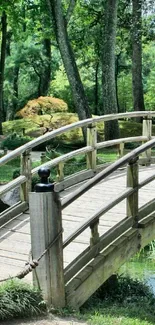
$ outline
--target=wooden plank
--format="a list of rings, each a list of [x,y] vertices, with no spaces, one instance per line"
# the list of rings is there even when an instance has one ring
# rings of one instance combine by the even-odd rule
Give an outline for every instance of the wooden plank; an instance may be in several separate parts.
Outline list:
[[[10,207],[4,211],[4,212],[0,214],[0,226],[1,226],[5,223],[10,220],[14,217],[25,211],[28,207],[28,206],[27,202],[24,202],[16,204],[14,206]]]
[[[5,185],[0,189],[0,196],[6,193],[12,189],[17,187],[24,183],[25,181],[26,183],[26,177],[23,175],[22,175],[11,181]],[[0,158],[0,162],[1,160],[1,159],[4,157]]]
[[[79,255],[77,259],[73,259],[75,260],[65,269],[65,282],[67,282],[78,272],[93,258],[101,251],[111,243],[117,239],[118,237],[124,233],[132,226],[133,222],[133,218],[131,217],[120,222],[113,227],[100,237],[100,241],[95,245],[91,248],[90,246],[83,251],[82,254]]]
[[[147,150],[153,146],[155,145],[155,139],[149,141],[138,148],[134,149],[131,153],[126,154],[125,156],[121,158],[117,161],[112,164],[104,170],[95,176],[84,184],[79,188],[65,198],[61,200],[61,205],[63,209],[69,204],[73,202],[76,199],[83,194],[93,186],[108,176],[116,170],[121,167],[132,159],[133,159],[139,155],[146,150]]]
[[[94,149],[90,146],[86,146],[86,147],[81,148],[65,154],[61,156],[54,159],[50,160],[47,162],[43,164],[42,163],[42,167],[46,168],[49,167],[53,167],[57,165],[61,162],[63,162],[69,160],[69,159],[78,155],[87,153],[92,151]],[[32,174],[33,174],[37,173],[40,168],[40,166],[37,167],[33,169],[32,170]]]
[[[119,268],[121,264],[122,264],[134,254],[137,252],[137,248],[139,244],[139,239],[137,235],[137,229],[135,232],[135,236],[132,234],[131,238],[122,238],[122,242],[118,246],[110,247],[110,251],[105,252],[96,257],[93,261],[80,272],[76,278],[72,280],[66,287],[66,294],[67,304],[72,307],[77,309],[102,285],[107,279],[109,277]],[[78,284],[73,281],[78,280],[76,279],[80,280]]]
[[[85,180],[86,180],[93,177],[95,175],[95,171],[91,170],[84,170],[68,177],[64,177],[66,178],[62,181],[55,184],[55,191],[58,192],[63,191],[61,190],[67,189],[67,188],[84,181]]]

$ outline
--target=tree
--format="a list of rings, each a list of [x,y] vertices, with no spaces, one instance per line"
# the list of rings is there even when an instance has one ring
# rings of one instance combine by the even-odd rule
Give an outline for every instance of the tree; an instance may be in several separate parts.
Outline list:
[[[1,26],[2,34],[1,47],[0,64],[0,134],[2,134],[2,124],[4,115],[3,98],[3,91],[4,77],[5,61],[6,49],[7,31],[7,16],[5,11],[2,12],[1,21]]]
[[[117,105],[116,93],[115,64],[115,50],[116,38],[117,16],[117,0],[105,0],[104,3],[104,9],[103,32],[103,47],[102,70],[102,75],[103,97],[103,109],[105,114],[117,113],[118,110]],[[105,123],[105,138],[106,140],[120,137],[119,135],[118,121],[110,121]]]
[[[131,30],[132,36],[132,74],[133,94],[133,102],[134,110],[137,111],[141,111],[145,110],[143,91],[142,70],[142,0],[132,0],[132,32]]]
[[[47,0],[47,2],[49,6],[53,21],[54,24],[53,24],[57,41],[63,62],[68,78],[70,84],[75,105],[75,108],[80,120],[87,118],[91,116],[89,107],[87,99],[85,95],[84,87],[83,87],[77,66],[73,50],[70,42],[69,39],[67,28],[67,23],[65,18],[63,14],[62,4],[62,0]],[[68,10],[68,15],[66,16],[70,16]]]

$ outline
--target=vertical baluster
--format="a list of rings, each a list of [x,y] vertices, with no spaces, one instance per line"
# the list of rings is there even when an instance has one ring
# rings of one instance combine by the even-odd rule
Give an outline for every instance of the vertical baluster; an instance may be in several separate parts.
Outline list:
[[[119,158],[123,157],[124,153],[124,143],[121,143],[117,146],[119,146],[118,153]]]
[[[59,162],[59,164],[57,166],[57,181],[60,182],[64,180],[64,162]]]
[[[138,188],[134,193],[128,196],[127,201],[127,217],[133,217],[133,226],[136,227],[138,226]],[[138,163],[138,159],[137,157],[133,159],[132,159],[128,165],[127,168],[127,187],[129,187],[136,188],[138,185],[138,174],[139,168]]]
[[[152,119],[147,117],[146,116],[143,120],[143,127],[142,134],[143,136],[147,136],[148,140],[148,142],[151,138],[152,134]],[[142,154],[142,158],[146,158],[146,164],[148,167],[151,163],[151,148],[149,149],[145,152]]]
[[[21,185],[21,200],[24,201],[28,202],[29,200],[29,193],[31,190],[32,181],[31,168],[31,156],[30,151],[25,151],[21,156],[21,175],[22,175],[26,176],[26,182]]]
[[[92,125],[87,128],[87,146],[92,146],[94,148],[92,152],[87,153],[87,169],[91,169],[96,170],[96,158],[97,152],[95,148],[96,148],[97,136],[96,126],[95,126]]]
[[[98,230],[99,222],[99,218],[97,221],[90,225],[91,233],[90,242],[90,246],[92,246],[98,243],[99,241],[99,234]]]

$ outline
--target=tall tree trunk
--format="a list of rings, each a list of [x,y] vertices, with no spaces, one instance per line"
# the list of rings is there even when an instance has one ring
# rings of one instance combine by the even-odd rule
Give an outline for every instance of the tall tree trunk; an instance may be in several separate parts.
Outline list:
[[[94,90],[95,104],[95,115],[98,115],[98,105],[99,101],[98,92],[98,76],[99,66],[99,62],[96,62],[95,71],[95,85]]]
[[[133,102],[134,110],[137,111],[141,111],[145,110],[143,91],[142,72],[142,0],[132,0],[132,75],[133,95]]]
[[[19,74],[20,68],[20,64],[15,64],[14,69],[13,85],[13,94],[12,107],[13,105],[12,110],[9,115],[9,120],[13,120],[16,112],[17,112],[18,104],[18,84]]]
[[[104,114],[118,113],[116,94],[115,71],[115,48],[116,38],[117,16],[117,0],[106,0],[104,3],[104,18],[103,25],[104,23],[103,30],[103,51],[102,70],[102,74],[103,96],[103,104]],[[111,121],[105,123],[105,139],[107,140],[117,138],[119,137],[119,132],[118,121]]]
[[[83,86],[79,73],[76,63],[74,55],[69,39],[68,35],[66,22],[64,16],[63,17],[62,5],[61,0],[46,0],[50,8],[52,15],[54,23],[54,27],[57,41],[61,55],[67,75],[70,85],[72,92],[73,97],[76,111],[78,115],[80,120],[87,118],[91,116],[87,98],[86,98]]]
[[[46,96],[47,95],[50,83],[51,75],[51,42],[49,38],[43,40],[43,45],[44,47],[43,52],[46,58],[46,61],[43,68],[43,72],[41,76],[41,80],[40,91],[42,96]]]
[[[3,134],[2,129],[2,125],[4,114],[3,97],[3,90],[4,78],[5,60],[6,50],[7,32],[7,16],[5,12],[5,11],[2,12],[1,21],[2,39],[1,44],[1,48],[0,65],[0,134]]]

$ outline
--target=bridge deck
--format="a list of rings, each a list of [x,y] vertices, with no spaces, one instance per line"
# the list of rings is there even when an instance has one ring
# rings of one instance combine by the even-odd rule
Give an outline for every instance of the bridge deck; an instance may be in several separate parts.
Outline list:
[[[99,183],[78,199],[63,210],[62,219],[63,217],[63,240],[70,234],[83,222],[92,215],[98,209],[105,204],[105,205],[113,199],[126,188],[126,170],[124,169],[115,173],[110,177]],[[31,247],[29,214],[28,212],[18,216],[0,229],[0,279],[15,275],[20,271],[21,271],[29,257]],[[126,208],[126,199],[101,217],[100,220],[99,231],[101,235],[111,228],[121,220],[125,218]],[[90,235],[90,230],[87,229],[69,245],[64,250],[64,268],[89,245]],[[155,181],[154,181],[139,191],[139,207],[154,198],[155,188]],[[140,167],[140,181],[154,174],[154,166],[148,167]],[[29,274],[25,279],[28,281],[32,281],[32,274]],[[70,189],[60,194],[65,197],[71,189]]]

